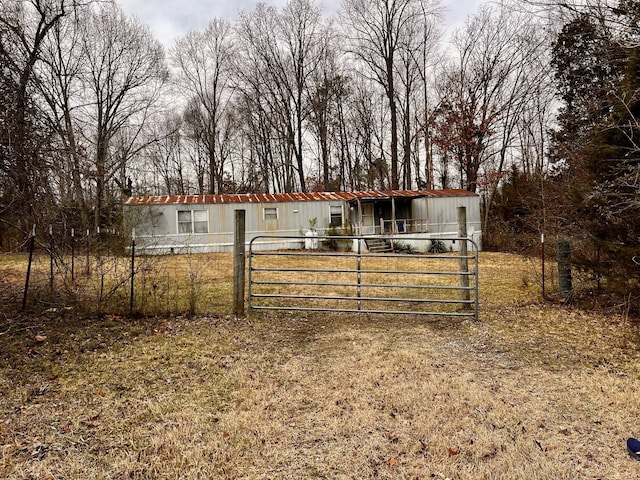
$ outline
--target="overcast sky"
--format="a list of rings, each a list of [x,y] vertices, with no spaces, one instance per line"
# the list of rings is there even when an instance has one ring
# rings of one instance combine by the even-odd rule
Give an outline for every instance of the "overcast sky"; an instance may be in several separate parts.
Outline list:
[[[142,22],[150,27],[156,38],[169,48],[175,39],[192,30],[201,30],[215,17],[225,18],[231,21],[235,20],[240,10],[252,11],[259,0],[238,0],[234,1],[222,0],[117,0],[125,12],[137,16]],[[466,16],[477,11],[478,7],[489,0],[441,0],[447,10],[445,20],[445,26],[447,30],[452,31],[462,25]],[[337,10],[340,0],[324,0],[325,12],[332,14]],[[268,4],[284,4],[287,0],[262,0]]]

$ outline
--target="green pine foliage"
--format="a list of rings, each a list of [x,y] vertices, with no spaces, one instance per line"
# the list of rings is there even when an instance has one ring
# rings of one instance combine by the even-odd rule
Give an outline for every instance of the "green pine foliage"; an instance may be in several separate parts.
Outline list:
[[[640,27],[640,2],[623,0],[609,10],[585,10],[566,23],[553,43],[551,65],[553,70],[557,95],[561,103],[557,116],[557,127],[551,134],[549,157],[551,168],[543,174],[513,169],[504,179],[495,197],[490,231],[486,231],[485,246],[529,254],[538,250],[540,233],[544,232],[550,240],[569,239],[572,246],[572,261],[586,278],[596,280],[599,287],[626,294],[637,287],[640,270],[630,259],[640,253]]]
[[[568,23],[560,34],[553,50],[553,61],[558,89],[563,105],[559,115],[559,127],[553,137],[553,160],[566,162],[568,168],[564,182],[566,187],[559,197],[563,207],[561,227],[577,239],[580,246],[574,254],[574,260],[588,272],[610,286],[626,284],[625,280],[634,276],[636,267],[631,261],[631,257],[640,251],[640,132],[638,121],[640,114],[640,50],[637,45],[637,2],[622,2],[607,23],[585,14]],[[614,21],[617,28],[609,27]]]

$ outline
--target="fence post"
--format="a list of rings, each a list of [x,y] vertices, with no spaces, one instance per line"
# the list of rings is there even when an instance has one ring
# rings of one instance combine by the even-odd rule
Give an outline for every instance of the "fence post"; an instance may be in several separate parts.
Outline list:
[[[361,301],[362,293],[362,264],[361,243],[362,241],[359,237],[357,240],[357,300],[357,309],[362,311],[362,299]]]
[[[75,281],[75,229],[71,227],[71,278],[73,284]]]
[[[89,277],[91,272],[90,261],[90,231],[88,228],[86,231],[86,276]]]
[[[468,255],[467,240],[466,242],[467,236],[466,206],[461,206],[457,208],[458,226],[458,236],[460,239],[460,249],[459,253],[460,257],[459,267],[460,271],[461,300],[466,302],[470,301],[469,281],[469,277],[468,273],[469,269],[467,255]]]
[[[234,267],[233,304],[233,312],[236,317],[242,317],[245,313],[244,297],[245,285],[245,210],[235,210],[234,246]]]
[[[54,245],[53,228],[51,224],[49,226],[49,254],[50,260],[49,283],[50,295],[53,300],[54,294]]]
[[[29,257],[26,276],[23,296],[22,307],[22,312],[26,311],[28,292],[32,264],[33,258],[33,254],[35,242],[36,230],[36,225],[33,225],[30,241],[29,253]]]
[[[541,235],[541,281],[542,295],[543,299],[546,299],[545,280],[545,235],[543,232]]]
[[[133,317],[134,307],[135,303],[134,302],[134,289],[135,267],[135,229],[136,228],[132,229],[131,242],[131,275],[130,273],[131,278],[130,287],[130,317]]]

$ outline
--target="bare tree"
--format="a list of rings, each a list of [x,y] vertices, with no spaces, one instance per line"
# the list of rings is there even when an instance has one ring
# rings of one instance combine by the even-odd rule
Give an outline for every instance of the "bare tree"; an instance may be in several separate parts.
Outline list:
[[[91,133],[86,136],[92,147],[93,165],[91,173],[96,185],[94,212],[94,220],[96,228],[103,226],[106,221],[103,217],[108,183],[116,178],[122,183],[127,178],[122,178],[126,163],[141,148],[132,146],[137,141],[147,119],[157,101],[168,76],[163,48],[137,20],[128,17],[114,4],[102,4],[97,7],[90,9],[82,19],[82,52],[86,63],[82,73],[88,105],[84,108],[85,120],[90,127]],[[114,154],[112,140],[120,133],[124,136],[124,143],[118,153]]]
[[[248,133],[254,137],[252,158],[261,157],[262,187],[268,193],[272,188],[278,191],[291,191],[294,182],[291,176],[291,146],[295,141],[291,134],[294,128],[290,125],[291,109],[282,72],[280,54],[275,35],[277,10],[260,3],[253,12],[241,12],[237,29],[240,40],[241,53],[237,60],[237,72],[240,91],[242,95],[242,111],[246,119],[244,123],[253,127]],[[276,171],[273,184],[269,169],[272,165]],[[275,162],[279,151],[284,154],[276,164],[266,165]],[[283,143],[285,148],[279,147]]]
[[[540,62],[541,71],[548,75],[540,75],[535,83],[530,83],[530,88],[527,108],[523,110],[518,122],[517,131],[517,150],[521,157],[521,170],[527,175],[534,177],[540,177],[546,173],[548,163],[547,161],[549,133],[555,121],[556,103],[555,91],[552,84],[551,72],[548,72],[546,62]]]
[[[360,157],[354,156],[352,147],[353,143],[353,139],[350,130],[349,114],[350,112],[349,106],[352,96],[352,91],[350,78],[345,75],[341,92],[340,98],[336,98],[335,111],[335,129],[332,142],[335,146],[335,155],[340,166],[341,178],[341,185],[343,190],[359,190],[361,176]]]
[[[52,29],[75,7],[76,2],[69,0],[48,1],[40,0],[19,1],[1,0],[0,5],[0,63],[4,96],[2,112],[3,119],[2,150],[0,164],[2,212],[11,211],[17,214],[17,218],[23,229],[29,229],[30,224],[36,222],[37,218],[47,213],[45,209],[52,204],[53,197],[44,153],[49,144],[45,130],[40,123],[40,115],[33,93],[37,85],[36,69],[41,59],[43,46]]]
[[[545,73],[538,62],[534,68],[530,68],[543,51],[543,39],[535,34],[535,27],[527,24],[525,18],[502,10],[496,11],[490,8],[485,8],[469,20],[465,28],[457,33],[454,39],[457,56],[456,61],[444,70],[440,80],[440,104],[435,113],[440,126],[436,140],[441,150],[448,150],[450,155],[455,159],[460,176],[460,186],[475,192],[484,180],[480,178],[483,168],[496,152],[492,147],[497,143],[500,160],[495,168],[499,174],[503,169],[505,156],[509,151],[519,116],[525,107],[531,84],[537,82],[532,76],[536,72]]]
[[[88,222],[85,200],[85,188],[84,183],[86,179],[85,150],[79,141],[78,136],[80,127],[77,122],[76,111],[81,105],[83,100],[81,97],[82,81],[80,74],[83,67],[81,49],[82,42],[75,12],[53,28],[43,48],[43,61],[38,73],[39,78],[38,89],[48,107],[46,114],[51,125],[61,142],[61,148],[58,153],[61,163],[53,173],[58,176],[60,186],[68,182],[68,188],[60,192],[62,202],[77,209],[82,226],[87,228]]]
[[[182,118],[175,114],[155,125],[155,130],[151,136],[156,140],[144,150],[149,163],[145,170],[153,175],[150,186],[153,192],[159,194],[163,193],[169,195],[183,195],[190,194],[190,185],[188,173],[183,159],[182,148],[183,140],[181,134]]]
[[[273,127],[274,117],[271,113],[269,104],[256,87],[247,83],[242,86],[242,93],[236,106],[237,115],[241,119],[239,123],[241,132],[240,137],[245,142],[241,147],[242,169],[245,173],[242,181],[247,191],[268,193],[282,190],[282,186],[279,182],[284,181],[284,176],[280,174],[282,165],[277,165],[274,152],[275,144],[274,137],[277,138],[277,130]]]
[[[387,112],[384,106],[384,94],[375,90],[371,80],[360,78],[352,82],[353,94],[349,107],[349,142],[352,146],[354,163],[351,167],[353,171],[352,175],[357,189],[385,189],[391,184],[386,156],[385,141],[386,130],[385,125],[389,118],[385,116]],[[380,93],[377,95],[371,92]]]
[[[437,58],[434,54],[437,50],[440,35],[436,27],[435,21],[439,18],[435,10],[425,10],[426,6],[421,4],[423,16],[416,16],[414,22],[407,25],[398,54],[397,66],[399,82],[398,95],[402,124],[402,135],[401,139],[402,151],[402,187],[410,190],[413,186],[414,173],[419,184],[425,184],[420,179],[419,158],[414,150],[419,135],[424,132],[425,121],[424,116],[428,106],[429,70],[433,68]],[[430,178],[431,166],[425,166],[426,177]],[[415,172],[413,172],[412,163],[415,163]]]
[[[318,67],[323,54],[326,36],[323,31],[319,7],[310,0],[290,0],[281,11],[259,4],[255,11],[241,14],[238,31],[242,44],[242,56],[238,70],[242,90],[246,100],[254,103],[255,108],[267,113],[267,119],[280,140],[272,151],[279,153],[283,166],[284,190],[291,191],[297,186],[302,191],[306,190],[304,155],[305,151],[304,139],[310,112],[309,104],[312,76]]]
[[[423,22],[426,18],[436,14],[439,10],[439,2],[428,0],[384,0],[373,2],[366,0],[346,0],[343,4],[343,14],[350,53],[363,64],[366,69],[365,75],[371,76],[384,90],[388,102],[390,121],[391,188],[399,189],[398,152],[398,116],[396,80],[400,52],[408,43],[403,41],[410,32],[415,33],[415,27]]]
[[[233,87],[231,81],[232,62],[234,54],[234,42],[230,25],[226,20],[216,18],[212,20],[203,32],[192,32],[177,40],[171,52],[172,59],[179,72],[178,82],[183,93],[190,102],[191,114],[185,117],[185,121],[194,121],[198,123],[192,127],[200,132],[196,138],[203,143],[203,149],[206,153],[208,165],[208,193],[218,193],[222,191],[225,166],[228,159],[224,138],[232,133],[225,128],[225,118],[228,118],[229,105],[233,95]]]
[[[542,143],[547,133],[552,97],[550,93],[550,71],[548,59],[548,44],[544,31],[534,18],[512,11],[485,7],[476,15],[470,18],[464,28],[455,35],[453,43],[457,51],[456,60],[445,69],[439,80],[439,104],[433,114],[434,140],[444,161],[454,161],[460,187],[484,194],[484,229],[488,229],[492,205],[499,185],[512,166],[518,170],[531,152],[533,139]],[[537,144],[538,154],[544,155],[544,147]]]
[[[326,46],[326,36],[322,28],[320,8],[313,0],[290,0],[285,6],[280,17],[279,28],[279,34],[280,40],[284,46],[284,57],[291,66],[288,73],[289,95],[293,105],[295,132],[294,149],[301,190],[306,192],[306,186],[303,161],[304,157],[303,139],[304,135],[304,123],[309,115],[308,100],[313,76],[325,54]]]
[[[340,190],[345,188],[345,179],[347,175],[347,167],[340,154],[335,165],[332,160],[332,148],[336,142],[332,141],[340,136],[340,118],[343,106],[349,95],[348,77],[341,70],[337,60],[337,50],[328,48],[324,57],[315,73],[311,93],[309,122],[312,128],[312,132],[317,140],[319,152],[318,182],[314,189],[331,190]]]

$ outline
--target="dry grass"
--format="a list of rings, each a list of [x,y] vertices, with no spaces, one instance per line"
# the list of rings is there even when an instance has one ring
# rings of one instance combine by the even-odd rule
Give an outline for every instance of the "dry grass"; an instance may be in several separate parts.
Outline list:
[[[540,301],[538,287],[522,278],[534,275],[531,264],[513,255],[481,254],[481,321],[428,321],[423,318],[373,316],[260,314],[244,320],[222,315],[130,321],[113,315],[86,319],[67,309],[5,319],[0,337],[0,477],[21,479],[228,478],[313,479],[397,478],[402,479],[636,479],[640,465],[625,454],[625,437],[640,434],[637,420],[640,349],[637,324],[616,313],[583,311],[556,303]],[[225,258],[211,263],[227,266]]]
[[[138,256],[135,261],[134,313],[141,316],[161,316],[198,313],[212,311],[228,313],[232,311],[231,306],[233,278],[232,256],[223,254],[158,256]],[[86,314],[110,313],[120,315],[130,315],[130,283],[131,267],[130,258],[103,254],[96,251],[89,256],[77,254],[74,264],[74,276],[71,270],[71,257],[67,255],[55,258],[53,293],[50,284],[50,257],[40,253],[34,256],[29,287],[28,305],[30,312],[67,305]],[[28,256],[23,254],[0,255],[0,298],[12,307],[19,308],[21,303]]]

